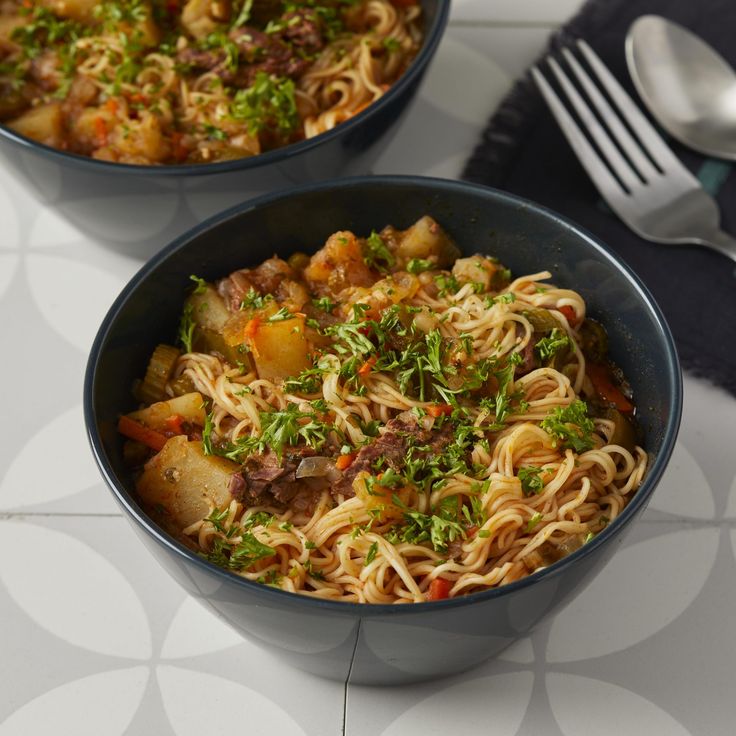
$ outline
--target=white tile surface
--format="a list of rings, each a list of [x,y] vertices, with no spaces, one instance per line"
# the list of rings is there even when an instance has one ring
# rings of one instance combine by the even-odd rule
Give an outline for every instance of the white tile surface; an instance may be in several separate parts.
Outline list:
[[[0,379],[11,421],[0,422],[0,655],[5,675],[0,693],[0,734],[114,735],[163,736],[230,732],[357,736],[482,733],[557,736],[564,734],[726,734],[736,720],[735,680],[736,643],[727,626],[736,613],[736,457],[723,451],[725,438],[736,437],[736,401],[701,382],[687,378],[683,428],[673,461],[645,516],[624,547],[595,582],[556,617],[479,669],[444,681],[395,689],[347,688],[295,672],[239,638],[183,593],[140,546],[101,482],[87,448],[80,411],[81,379],[90,340],[104,310],[141,262],[98,246],[18,187],[0,169],[0,321],[4,343],[26,358],[22,372],[15,361],[0,361]],[[549,28],[575,13],[582,0],[453,0],[452,25],[410,117],[375,170],[457,176],[491,111],[542,48]],[[85,292],[83,309],[68,286],[83,278],[96,285]],[[60,184],[39,173],[39,181],[51,192]],[[37,463],[38,449],[43,447],[45,464]]]
[[[452,4],[451,21],[472,23],[481,22],[508,25],[516,24],[521,25],[558,25],[571,17],[583,5],[583,0],[451,0]]]

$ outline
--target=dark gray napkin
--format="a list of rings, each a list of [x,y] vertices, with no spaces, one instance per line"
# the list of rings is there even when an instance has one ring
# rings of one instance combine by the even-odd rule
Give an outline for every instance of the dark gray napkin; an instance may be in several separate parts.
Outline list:
[[[650,289],[663,310],[674,335],[684,369],[707,378],[736,395],[736,266],[722,255],[698,247],[657,245],[640,239],[609,211],[574,155],[528,75],[520,80],[491,120],[478,147],[466,165],[463,178],[516,193],[558,211],[594,233],[623,257]],[[550,38],[552,51],[576,38],[586,39],[638,102],[628,73],[624,53],[624,38],[632,22],[641,15],[653,13],[670,18],[700,35],[736,67],[736,0],[589,0],[578,15]],[[670,140],[673,150],[720,202],[723,229],[736,236],[736,177],[730,163],[708,159]]]

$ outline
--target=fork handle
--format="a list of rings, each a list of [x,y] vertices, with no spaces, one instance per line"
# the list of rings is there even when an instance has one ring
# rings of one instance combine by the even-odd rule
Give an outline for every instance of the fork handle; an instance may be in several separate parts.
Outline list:
[[[736,262],[736,238],[721,230],[718,230],[708,237],[701,240],[702,244],[715,250],[730,258]]]

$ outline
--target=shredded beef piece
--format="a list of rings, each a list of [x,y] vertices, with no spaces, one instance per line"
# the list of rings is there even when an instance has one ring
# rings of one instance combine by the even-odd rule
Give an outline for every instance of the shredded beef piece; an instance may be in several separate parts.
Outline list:
[[[263,262],[256,269],[244,269],[234,272],[217,283],[217,291],[223,298],[231,311],[238,312],[245,297],[252,289],[262,295],[273,294],[284,297],[293,296],[292,291],[287,288],[286,282],[295,279],[295,273],[288,263],[275,256]]]
[[[535,347],[539,339],[534,336],[533,335],[521,352],[522,360],[515,368],[514,373],[516,377],[526,375],[537,367],[537,363],[535,353]]]
[[[202,50],[188,47],[180,50],[175,58],[178,63],[189,65],[196,70],[215,73],[225,84],[239,88],[247,88],[252,86],[258,73],[264,72],[270,75],[299,77],[312,62],[297,55],[293,47],[278,38],[248,26],[244,26],[230,31],[228,38],[238,46],[238,65],[233,69],[227,63],[227,54],[223,49]]]
[[[330,488],[334,497],[341,494],[348,498],[354,496],[352,484],[358,473],[365,471],[373,474],[375,462],[382,458],[384,464],[397,472],[401,472],[411,437],[415,447],[427,447],[422,452],[429,454],[441,454],[453,438],[452,428],[445,423],[440,429],[425,429],[420,426],[416,415],[411,412],[404,412],[386,423],[386,431],[372,442],[363,446],[353,462],[345,471],[342,478]]]
[[[315,52],[323,48],[324,44],[321,25],[318,17],[313,12],[296,10],[285,14],[282,18],[286,25],[281,35],[289,42],[310,52]]]
[[[230,311],[235,312],[240,310],[242,302],[251,289],[255,288],[250,277],[250,269],[244,269],[234,272],[224,279],[220,280],[217,284],[217,291],[223,298]]]
[[[316,454],[310,447],[296,447],[288,449],[281,460],[275,453],[269,450],[262,454],[252,456],[247,459],[240,474],[236,474],[230,484],[230,490],[233,497],[248,505],[268,505],[283,507],[293,504],[295,508],[306,509],[313,505],[326,482],[321,479],[296,479],[296,471],[302,459]]]
[[[190,66],[194,69],[204,71],[210,71],[215,69],[226,61],[226,56],[224,52],[216,50],[203,50],[190,47],[185,47],[177,52],[176,63]]]

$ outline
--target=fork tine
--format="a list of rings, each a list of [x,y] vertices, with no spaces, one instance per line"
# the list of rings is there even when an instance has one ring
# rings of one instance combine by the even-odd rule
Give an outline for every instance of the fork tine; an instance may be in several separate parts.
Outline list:
[[[624,117],[640,139],[643,145],[653,159],[663,171],[671,170],[680,173],[685,173],[691,178],[695,179],[680,162],[658,133],[641,112],[623,88],[606,67],[598,56],[584,40],[578,40],[577,45],[604,87]]]
[[[641,182],[637,177],[630,165],[623,157],[612,141],[610,137],[568,78],[554,58],[549,57],[548,62],[559,83],[582,122],[608,161],[611,167],[621,180],[630,193],[641,186]]]
[[[602,117],[614,138],[625,152],[634,167],[645,181],[649,182],[657,176],[658,172],[643,152],[638,142],[633,138],[616,113],[568,48],[562,48],[562,54],[573,71],[588,96]]]
[[[537,67],[531,69],[531,75],[564,134],[579,160],[605,200],[615,209],[622,203],[626,195],[618,181],[611,174],[554,91]]]

